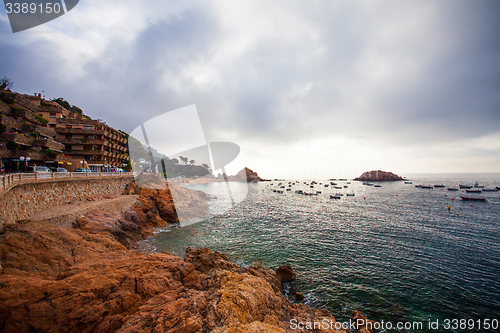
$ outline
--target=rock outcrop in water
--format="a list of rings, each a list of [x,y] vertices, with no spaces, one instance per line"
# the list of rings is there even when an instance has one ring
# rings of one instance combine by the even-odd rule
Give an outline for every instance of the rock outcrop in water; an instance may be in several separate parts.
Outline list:
[[[391,172],[389,172],[378,170],[374,170],[366,172],[365,172],[360,176],[354,179],[354,180],[365,181],[394,181],[403,180],[403,178]]]
[[[250,169],[246,167],[241,170],[235,175],[227,176],[228,181],[242,181],[253,182],[266,181],[266,180],[259,177],[257,173]],[[219,174],[216,179],[223,179],[225,178],[223,174]]]
[[[0,252],[2,263],[0,278],[0,331],[6,332],[186,332],[244,333],[251,332],[348,332],[329,329],[290,329],[290,319],[305,322],[336,321],[327,311],[311,308],[303,304],[291,304],[281,293],[282,281],[294,276],[286,266],[286,274],[281,277],[271,270],[257,265],[242,267],[230,262],[226,255],[206,249],[188,249],[185,260],[169,253],[143,254],[130,249],[136,240],[151,232],[151,227],[167,223],[172,217],[171,195],[158,189],[141,189],[132,184],[127,192],[139,194],[137,203],[122,215],[115,215],[102,211],[93,211],[76,221],[73,228],[66,228],[41,221],[27,221],[7,226],[0,238]]]

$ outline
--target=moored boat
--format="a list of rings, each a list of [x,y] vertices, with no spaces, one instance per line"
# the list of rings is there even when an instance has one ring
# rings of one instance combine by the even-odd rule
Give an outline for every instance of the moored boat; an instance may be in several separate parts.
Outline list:
[[[405,181],[404,184],[412,184],[412,182],[410,181]]]
[[[459,187],[461,189],[470,189],[474,186],[470,185],[460,184]]]
[[[498,188],[483,188],[482,191],[491,192],[498,191]]]
[[[469,193],[480,193],[483,191],[480,189],[467,189],[466,192]]]
[[[435,184],[434,187],[437,188],[442,188],[447,187],[443,184]]]
[[[341,197],[336,195],[330,195],[330,199],[341,199]]]
[[[484,202],[487,200],[484,198],[468,197],[461,196],[462,200],[467,201],[479,201]]]
[[[423,185],[421,186],[420,187],[420,188],[427,189],[432,189],[435,187],[428,185]]]
[[[447,188],[448,191],[457,191],[460,189],[456,188]]]
[[[348,193],[345,195],[350,196],[355,196],[355,193]]]

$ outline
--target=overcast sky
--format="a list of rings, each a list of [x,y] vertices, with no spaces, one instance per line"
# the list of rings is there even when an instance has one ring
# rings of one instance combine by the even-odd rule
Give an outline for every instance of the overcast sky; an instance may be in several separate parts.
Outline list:
[[[371,169],[389,170],[402,175],[424,172],[500,172],[500,1],[416,1],[181,1],[82,0],[74,9],[56,20],[24,32],[12,34],[4,7],[0,12],[0,77],[7,76],[15,82],[14,91],[30,94],[43,91],[47,98],[63,97],[92,117],[104,119],[113,127],[130,132],[143,123],[166,112],[194,104],[199,113],[207,141],[229,141],[242,147],[237,166],[245,165],[267,177],[350,177]]]

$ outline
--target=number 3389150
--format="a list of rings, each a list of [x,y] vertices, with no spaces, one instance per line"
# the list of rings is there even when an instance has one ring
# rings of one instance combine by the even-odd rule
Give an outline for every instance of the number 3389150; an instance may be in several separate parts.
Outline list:
[[[58,14],[61,10],[61,6],[60,3],[45,3],[45,7],[43,4],[29,3],[5,3],[7,15],[12,13],[17,14],[21,13],[25,14],[32,13],[30,14],[41,13],[48,13],[46,14],[54,13]]]

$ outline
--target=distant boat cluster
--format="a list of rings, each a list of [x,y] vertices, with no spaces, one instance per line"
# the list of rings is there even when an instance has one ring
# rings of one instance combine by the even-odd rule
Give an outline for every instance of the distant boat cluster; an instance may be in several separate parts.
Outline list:
[[[351,185],[351,182],[344,178],[340,179],[331,179],[327,182],[323,183],[314,181],[309,182],[289,181],[287,184],[284,180],[276,184],[276,186],[279,188],[271,189],[271,191],[278,194],[282,194],[293,190],[295,194],[307,196],[316,196],[324,193],[322,190],[313,190],[317,187],[334,190],[340,190],[349,189],[349,185]],[[356,196],[354,192],[345,193],[338,192],[329,194],[330,199],[341,199],[344,195],[350,197]],[[382,187],[382,185],[368,182],[363,182],[363,185],[372,186],[378,188]],[[299,189],[293,189],[298,186],[309,187],[309,190]],[[276,183],[271,183],[266,186],[275,186]],[[343,182],[341,184],[334,181]]]
[[[270,188],[271,191],[278,194],[282,194],[293,191],[295,194],[307,196],[316,196],[323,194],[323,190],[316,189],[319,188],[332,191],[348,189],[351,182],[346,179],[339,179],[337,184],[336,179],[330,179],[329,181],[324,183],[315,181],[307,182],[291,181],[287,182],[283,180],[276,184],[272,182],[266,186],[275,186],[278,188]],[[475,194],[480,194],[484,192],[492,192],[500,190],[500,187],[489,188],[476,182],[474,185],[464,184],[460,184],[456,186],[448,187],[444,184],[439,184],[427,185],[421,184],[415,185],[416,188],[425,189],[442,189],[446,188],[449,191],[454,191],[465,190],[466,193]],[[344,196],[355,196],[354,192],[343,193],[338,192],[328,194],[330,199],[340,199]],[[477,201],[486,201],[485,197],[477,196],[460,196],[462,200]],[[380,184],[363,181],[362,185],[377,188],[383,187]],[[405,181],[404,184],[412,184],[412,181]],[[305,187],[309,189],[304,189]]]
[[[448,187],[444,184],[424,185],[420,184],[415,186],[417,188],[427,189],[440,188],[444,188],[446,187],[448,191],[454,191],[465,190],[466,193],[476,194],[480,194],[484,192],[495,192],[500,190],[500,187],[488,188],[483,185],[480,185],[477,181],[474,185],[466,184],[459,184],[458,187]],[[462,200],[475,201],[486,201],[485,197],[480,197],[460,196]],[[411,182],[405,182],[405,184],[411,184]]]

